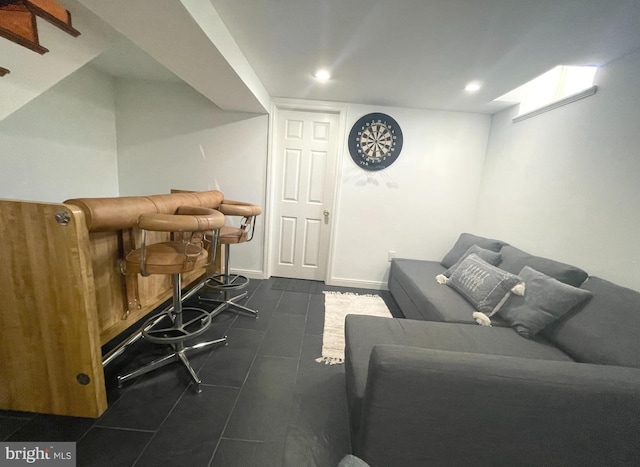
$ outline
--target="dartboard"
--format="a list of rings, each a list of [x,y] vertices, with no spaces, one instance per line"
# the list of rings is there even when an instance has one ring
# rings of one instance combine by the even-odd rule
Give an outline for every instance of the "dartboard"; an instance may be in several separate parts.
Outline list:
[[[384,113],[371,113],[360,118],[353,126],[350,132],[348,142],[350,155],[355,163],[363,169],[372,171],[381,170],[391,165],[398,157],[402,148],[403,137],[401,129],[394,119]]]

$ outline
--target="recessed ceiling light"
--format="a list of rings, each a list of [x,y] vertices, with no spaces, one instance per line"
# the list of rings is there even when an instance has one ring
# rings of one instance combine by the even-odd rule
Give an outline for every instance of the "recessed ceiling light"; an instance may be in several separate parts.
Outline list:
[[[319,80],[324,81],[328,80],[332,77],[329,71],[325,69],[320,69],[315,72],[314,77]]]
[[[474,92],[478,91],[481,87],[481,83],[477,82],[474,81],[467,84],[465,88],[465,91],[470,92]]]

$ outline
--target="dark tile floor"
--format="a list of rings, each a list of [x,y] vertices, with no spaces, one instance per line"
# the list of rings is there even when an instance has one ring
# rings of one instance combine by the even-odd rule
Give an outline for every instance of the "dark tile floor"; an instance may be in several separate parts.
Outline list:
[[[186,370],[177,364],[143,376],[118,390],[114,377],[164,353],[162,348],[140,340],[106,369],[109,408],[98,420],[0,411],[0,441],[77,441],[78,466],[164,466],[214,467],[255,466],[335,466],[350,449],[343,365],[327,366],[314,361],[321,353],[324,318],[324,290],[360,293],[376,293],[384,298],[392,312],[397,316],[397,307],[387,292],[326,286],[319,282],[272,278],[250,282],[248,306],[259,309],[259,319],[229,312],[220,314],[202,339],[228,335],[228,346],[202,352],[190,358],[202,381],[202,392],[198,395],[190,385]]]

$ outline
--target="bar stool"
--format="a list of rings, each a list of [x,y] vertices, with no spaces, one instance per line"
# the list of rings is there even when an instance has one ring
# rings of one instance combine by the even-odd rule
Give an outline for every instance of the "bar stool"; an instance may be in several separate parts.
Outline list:
[[[226,216],[234,216],[241,217],[240,226],[236,227],[226,225],[221,228],[218,243],[225,246],[224,272],[210,277],[205,283],[205,287],[212,289],[222,294],[222,298],[212,298],[204,296],[198,297],[201,301],[217,303],[220,305],[213,312],[217,314],[227,309],[233,309],[244,312],[257,318],[258,311],[237,303],[249,295],[246,291],[230,298],[230,292],[237,291],[245,288],[249,283],[249,279],[245,276],[237,274],[231,274],[229,267],[230,255],[230,245],[248,242],[253,239],[256,223],[255,218],[263,212],[260,207],[248,203],[224,199],[217,209]]]
[[[220,227],[224,226],[224,214],[211,208],[183,206],[178,208],[175,215],[167,214],[144,214],[139,217],[138,223],[142,236],[142,246],[126,255],[123,266],[125,274],[139,274],[146,276],[153,274],[168,274],[172,275],[173,307],[167,312],[149,319],[143,326],[142,337],[149,342],[160,344],[169,344],[173,351],[130,373],[118,377],[119,387],[127,381],[177,361],[184,364],[199,393],[201,382],[187,359],[186,353],[195,350],[200,350],[219,344],[226,344],[226,337],[206,342],[185,346],[185,341],[197,337],[207,330],[213,317],[204,309],[183,306],[182,298],[181,274],[207,266],[215,257]],[[147,231],[172,232],[174,239],[168,241],[147,245]],[[204,248],[206,232],[212,233],[210,252]]]

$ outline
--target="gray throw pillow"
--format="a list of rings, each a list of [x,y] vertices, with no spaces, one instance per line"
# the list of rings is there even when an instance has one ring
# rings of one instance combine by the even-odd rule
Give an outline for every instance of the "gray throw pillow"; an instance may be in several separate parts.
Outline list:
[[[511,289],[522,282],[521,278],[491,265],[475,254],[469,254],[452,273],[446,284],[459,293],[473,305],[475,309],[490,316],[499,310],[511,294]]]
[[[500,262],[502,258],[501,253],[495,252],[481,247],[477,245],[474,245],[470,247],[456,263],[444,272],[442,274],[447,277],[450,277],[452,273],[459,265],[465,258],[471,254],[476,254],[482,259],[493,266],[497,266]]]
[[[526,265],[521,271],[519,275],[525,283],[525,292],[524,297],[515,297],[499,311],[499,315],[505,319],[519,334],[530,339],[543,329],[591,297],[591,293],[586,290],[577,288],[559,281],[540,272]]]
[[[446,268],[449,268],[455,264],[464,254],[474,244],[486,249],[497,252],[507,243],[499,240],[491,239],[467,233],[462,233],[452,248],[444,257],[441,262],[441,265]]]

